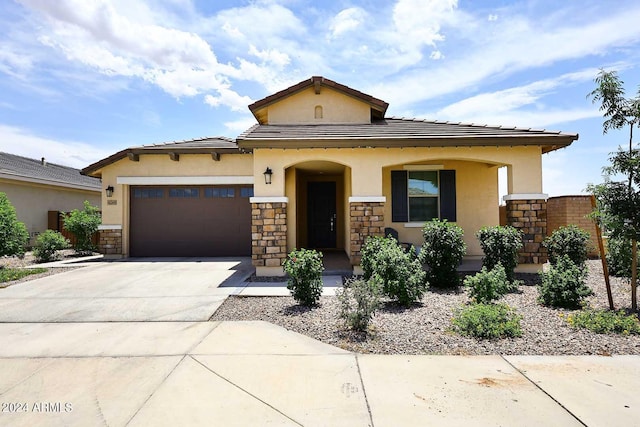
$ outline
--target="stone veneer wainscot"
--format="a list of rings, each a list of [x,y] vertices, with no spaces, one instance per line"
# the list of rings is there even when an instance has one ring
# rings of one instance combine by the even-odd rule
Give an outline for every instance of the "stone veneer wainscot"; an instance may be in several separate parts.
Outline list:
[[[281,202],[274,202],[270,203],[252,203],[252,262],[255,267],[278,267],[283,265],[283,262],[287,255],[286,241],[287,237],[287,216],[286,211],[287,203]]]

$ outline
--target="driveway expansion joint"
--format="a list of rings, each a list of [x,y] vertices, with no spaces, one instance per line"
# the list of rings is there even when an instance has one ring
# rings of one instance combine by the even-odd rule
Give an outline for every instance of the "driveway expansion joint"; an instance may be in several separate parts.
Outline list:
[[[548,392],[537,383],[530,378],[528,376],[525,371],[521,370],[509,361],[503,354],[499,356],[509,365],[539,390],[547,396],[570,415],[578,422],[583,426],[587,427],[589,426],[585,423],[575,414]]]

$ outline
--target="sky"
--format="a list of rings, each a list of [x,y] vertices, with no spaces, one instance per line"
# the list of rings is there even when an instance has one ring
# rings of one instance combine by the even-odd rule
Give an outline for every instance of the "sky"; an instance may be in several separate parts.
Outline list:
[[[236,137],[256,122],[246,106],[255,101],[318,74],[388,102],[387,116],[555,130],[579,134],[580,138],[569,147],[543,156],[543,191],[551,196],[581,194],[589,183],[602,183],[601,169],[618,146],[628,144],[628,130],[602,133],[602,114],[586,95],[595,88],[594,78],[600,68],[617,71],[624,82],[628,98],[638,95],[640,80],[640,2],[587,0],[458,1],[454,0],[278,0],[2,0],[0,10],[0,151],[82,168],[127,147],[210,136]]]

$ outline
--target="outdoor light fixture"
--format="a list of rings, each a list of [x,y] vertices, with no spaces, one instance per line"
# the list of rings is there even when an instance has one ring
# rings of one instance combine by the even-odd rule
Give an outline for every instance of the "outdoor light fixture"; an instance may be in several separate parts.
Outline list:
[[[272,178],[273,172],[268,166],[263,174],[265,178],[265,184],[271,184],[272,182]]]
[[[114,188],[113,186],[108,186],[106,189],[106,194],[109,198],[113,196]]]

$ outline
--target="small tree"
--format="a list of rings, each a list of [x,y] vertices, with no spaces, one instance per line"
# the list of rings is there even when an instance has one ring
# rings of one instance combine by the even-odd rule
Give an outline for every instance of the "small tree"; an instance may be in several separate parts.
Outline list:
[[[587,258],[587,244],[589,241],[590,234],[574,224],[566,226],[561,226],[543,241],[543,245],[548,249],[549,255],[549,260],[552,265],[556,264],[558,259],[563,255],[567,255],[574,262],[572,263],[584,269]]]
[[[51,230],[46,230],[37,237],[35,246],[33,250],[33,254],[38,262],[47,262],[55,259],[58,251],[70,247],[70,241],[57,231]]]
[[[513,288],[513,284],[508,281],[505,270],[500,263],[489,271],[484,265],[481,271],[472,276],[465,277],[464,284],[469,290],[469,297],[476,303],[483,303],[487,304],[499,299]]]
[[[74,209],[64,221],[64,229],[74,234],[77,240],[74,249],[80,253],[88,253],[95,249],[92,242],[92,235],[97,231],[101,221],[101,217],[99,208],[91,205],[88,201],[84,201],[84,206],[83,210]],[[66,214],[60,213],[64,216]]]
[[[547,272],[540,272],[541,282],[538,286],[538,301],[542,304],[555,307],[572,308],[579,308],[585,298],[593,294],[591,290],[586,284],[586,270],[575,265],[568,255],[563,255],[557,260],[556,264],[551,266]]]
[[[317,305],[321,296],[323,287],[322,276],[323,267],[322,262],[322,253],[312,250],[301,248],[301,249],[290,252],[284,262],[283,268],[288,275],[287,287],[290,291],[294,299],[300,304],[308,307]]]
[[[494,226],[492,227],[484,227],[478,231],[476,235],[479,241],[485,255],[482,262],[483,266],[490,270],[499,264],[503,267],[509,282],[514,284],[515,278],[515,273],[514,271],[518,264],[518,251],[523,247],[522,232],[511,226]]]
[[[631,280],[631,305],[633,311],[637,311],[637,241],[640,235],[640,153],[633,143],[633,127],[640,125],[640,93],[634,98],[625,98],[624,84],[615,71],[608,71],[601,70],[595,79],[597,86],[589,95],[594,103],[601,102],[600,110],[604,112],[603,133],[613,130],[617,130],[629,127],[629,147],[627,152],[620,147],[616,153],[612,153],[610,159],[612,165],[604,169],[605,177],[605,183],[589,187],[595,195],[598,201],[598,209],[595,215],[609,231],[613,237],[621,237],[629,239],[631,243],[632,275]],[[626,181],[612,181],[611,178],[621,174],[626,177]]]
[[[420,261],[428,266],[427,277],[427,281],[433,286],[443,287],[452,286],[458,286],[460,281],[457,272],[457,268],[466,252],[466,245],[463,239],[463,231],[461,227],[443,220],[441,221],[436,219],[431,221],[426,222],[423,228],[424,243],[420,252]]]
[[[414,251],[406,252],[394,238],[376,236],[367,238],[362,249],[362,258],[361,263],[364,273],[365,280],[377,279],[382,283],[384,294],[397,301],[402,305],[408,306],[415,302],[420,301],[428,286],[425,280],[425,274],[420,263],[416,257]]]
[[[361,278],[352,278],[347,280],[342,289],[337,289],[336,296],[340,304],[340,311],[339,316],[345,321],[346,325],[354,330],[363,332],[367,331],[370,322],[381,303],[380,298],[382,291],[382,283],[379,277],[376,275],[367,281]]]
[[[24,254],[25,246],[28,242],[29,236],[27,229],[24,223],[18,221],[16,212],[5,193],[0,192],[0,256],[9,255],[20,255]]]

